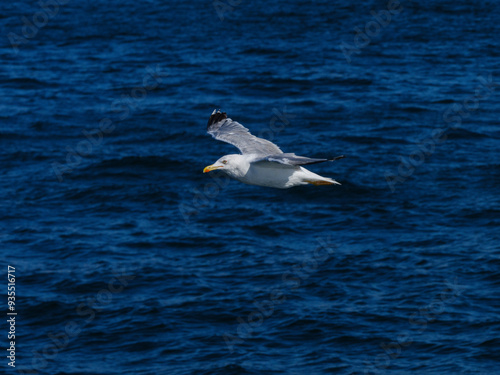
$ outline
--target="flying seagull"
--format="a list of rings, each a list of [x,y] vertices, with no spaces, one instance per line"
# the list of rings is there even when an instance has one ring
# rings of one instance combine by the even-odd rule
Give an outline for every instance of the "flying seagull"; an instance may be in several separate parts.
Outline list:
[[[341,159],[343,155],[328,159],[315,159],[296,155],[292,153],[285,153],[275,144],[267,140],[259,138],[251,134],[248,129],[239,123],[227,117],[226,113],[214,110],[209,119],[206,131],[216,139],[232,144],[240,150],[241,154],[226,155],[213,164],[203,169],[204,173],[216,170],[220,170],[232,178],[247,184],[284,189],[306,184],[319,185],[341,185],[336,181],[330,178],[320,176],[302,167],[304,165],[314,164]]]

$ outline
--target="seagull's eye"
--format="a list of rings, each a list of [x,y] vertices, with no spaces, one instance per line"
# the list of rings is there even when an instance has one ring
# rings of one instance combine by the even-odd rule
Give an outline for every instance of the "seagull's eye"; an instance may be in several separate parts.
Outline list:
[[[223,164],[227,164],[228,163],[227,160],[223,160],[222,162]]]

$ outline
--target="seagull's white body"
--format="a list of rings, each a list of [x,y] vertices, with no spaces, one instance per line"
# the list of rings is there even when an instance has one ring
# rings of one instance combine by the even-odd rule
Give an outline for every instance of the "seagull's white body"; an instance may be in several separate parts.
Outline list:
[[[311,184],[321,185],[340,184],[336,181],[332,179],[323,177],[308,170],[302,167],[293,167],[268,165],[272,163],[268,163],[261,165],[254,165],[250,167],[248,175],[239,181],[249,184],[283,189],[290,188],[295,186]]]
[[[300,166],[294,166],[265,161],[255,162],[259,157],[258,155],[234,155],[223,156],[214,166],[221,166],[221,171],[223,171],[229,176],[239,181],[247,184],[284,189],[300,185],[315,184],[340,184],[329,178],[323,177],[312,172]],[[228,162],[225,164],[221,163],[224,161]]]
[[[330,178],[320,176],[306,169],[302,165],[312,164],[341,159],[343,155],[332,159],[316,159],[299,156],[289,153],[283,153],[279,147],[271,142],[254,136],[242,125],[228,118],[225,113],[214,110],[208,122],[208,132],[216,139],[230,143],[240,149],[242,155],[233,154],[222,157],[215,163],[205,168],[203,172],[209,172],[217,169],[237,180],[247,184],[284,189],[306,184],[319,185],[341,185],[336,181]]]

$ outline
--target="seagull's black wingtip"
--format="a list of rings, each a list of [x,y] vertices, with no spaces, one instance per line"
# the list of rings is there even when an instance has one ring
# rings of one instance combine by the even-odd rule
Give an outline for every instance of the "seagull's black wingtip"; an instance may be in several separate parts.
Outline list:
[[[346,157],[343,155],[342,155],[328,159],[328,161],[333,161],[338,160]]]
[[[211,127],[210,126],[223,120],[227,118],[227,116],[225,112],[221,112],[220,110],[214,110],[210,117],[208,121],[207,129]]]

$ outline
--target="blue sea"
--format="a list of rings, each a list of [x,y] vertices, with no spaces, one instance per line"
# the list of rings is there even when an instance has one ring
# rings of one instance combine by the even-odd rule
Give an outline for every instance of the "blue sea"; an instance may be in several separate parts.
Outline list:
[[[2,374],[107,375],[402,374],[500,374],[500,48],[500,2],[491,0],[312,1],[286,0],[97,1],[45,0],[4,2],[1,6],[0,82],[0,232],[3,284]],[[341,186],[304,186],[283,190],[241,184],[217,172],[202,173],[204,167],[239,150],[206,135],[207,120],[214,109],[221,109],[257,136],[276,142],[284,151],[315,158],[345,155],[344,160],[308,166],[311,171],[338,180]]]

